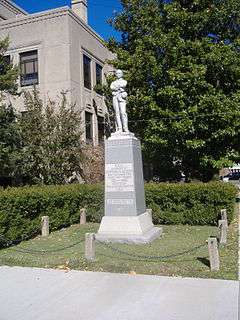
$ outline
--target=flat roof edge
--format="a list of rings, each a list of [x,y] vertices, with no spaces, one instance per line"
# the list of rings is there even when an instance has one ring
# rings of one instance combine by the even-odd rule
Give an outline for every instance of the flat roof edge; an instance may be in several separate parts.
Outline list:
[[[16,12],[14,13],[18,13],[21,14],[21,13],[26,15],[29,13],[22,8],[13,2],[14,1],[8,0],[0,0],[0,3],[4,5],[4,6],[9,8],[11,10]]]
[[[61,14],[66,14],[69,9],[68,7],[62,7],[60,8],[48,10],[26,15],[20,16],[6,20],[0,22],[0,28],[4,26],[6,28],[7,28],[9,24],[9,27],[13,25],[20,25],[28,22],[29,21],[33,21],[39,18],[47,19],[50,16],[57,16]]]
[[[87,24],[67,6],[62,7],[39,12],[22,16],[1,21],[0,24],[0,30],[6,29],[12,27],[27,23],[28,21],[30,22],[39,19],[48,19],[52,17],[53,18],[60,15],[68,15],[75,20],[85,29],[90,33],[96,38],[105,46],[104,42],[105,42],[103,38],[93,29]]]

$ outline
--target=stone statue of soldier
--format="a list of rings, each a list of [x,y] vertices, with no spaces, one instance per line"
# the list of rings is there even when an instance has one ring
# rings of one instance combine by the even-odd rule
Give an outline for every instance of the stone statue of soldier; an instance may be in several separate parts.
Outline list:
[[[105,141],[105,195],[104,216],[101,221],[100,228],[95,236],[98,241],[106,242],[133,243],[143,244],[148,243],[159,237],[162,233],[162,229],[154,226],[152,220],[152,215],[146,208],[143,173],[141,146],[139,139],[135,137],[134,133],[129,132],[128,127],[128,119],[126,111],[127,93],[126,91],[127,81],[123,79],[123,72],[120,70],[116,70],[116,80],[112,82],[110,87],[113,95],[113,105],[115,113],[116,128],[116,132],[112,133]]]
[[[116,127],[116,132],[119,133],[123,132],[128,133],[129,133],[128,126],[128,119],[126,109],[126,105],[127,93],[126,91],[127,81],[123,79],[123,74],[122,70],[116,70],[115,74],[117,78],[118,79],[112,82],[110,87],[112,91],[113,99],[113,105],[115,113]]]

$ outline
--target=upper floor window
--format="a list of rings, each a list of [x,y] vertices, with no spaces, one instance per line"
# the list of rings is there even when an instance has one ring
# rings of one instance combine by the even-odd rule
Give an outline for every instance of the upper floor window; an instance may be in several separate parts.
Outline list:
[[[83,62],[84,78],[84,87],[85,87],[91,90],[91,59],[85,55],[83,55]]]
[[[97,85],[101,85],[102,83],[102,68],[103,70],[102,66],[97,63],[96,64],[96,83]]]
[[[33,50],[35,51],[23,52],[25,53],[20,53],[20,71],[21,69],[20,80],[21,86],[26,86],[38,84],[38,54],[37,50]]]

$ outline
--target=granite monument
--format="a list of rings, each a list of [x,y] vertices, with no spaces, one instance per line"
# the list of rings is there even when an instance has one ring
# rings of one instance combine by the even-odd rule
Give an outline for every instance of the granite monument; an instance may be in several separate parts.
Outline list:
[[[129,132],[126,107],[127,92],[126,91],[127,81],[123,79],[123,72],[117,69],[116,74],[117,79],[111,85],[116,122],[116,130],[105,142],[105,211],[96,238],[98,240],[108,242],[139,243],[147,243],[160,236],[162,229],[153,226],[151,214],[146,209],[145,198],[141,147],[140,142],[133,133]]]

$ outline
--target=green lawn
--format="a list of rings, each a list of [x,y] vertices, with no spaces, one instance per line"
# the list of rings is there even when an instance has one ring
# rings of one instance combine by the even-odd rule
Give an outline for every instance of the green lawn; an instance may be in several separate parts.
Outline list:
[[[220,256],[221,266],[219,272],[211,272],[209,266],[207,244],[205,245],[205,241],[209,236],[216,236],[218,232],[217,227],[203,226],[163,226],[163,236],[150,244],[146,245],[136,245],[116,244],[110,245],[115,249],[119,249],[128,253],[128,255],[122,254],[105,245],[98,243],[96,245],[96,260],[93,262],[87,262],[84,258],[84,236],[86,232],[97,232],[99,224],[87,224],[83,226],[75,225],[65,229],[51,233],[50,237],[44,238],[38,237],[29,241],[23,242],[17,246],[0,250],[0,265],[12,265],[42,267],[48,268],[73,269],[126,273],[153,274],[162,275],[213,278],[232,279],[237,279],[238,251],[238,228],[237,219],[229,226],[228,241],[228,245],[220,247]],[[167,256],[188,250],[203,244],[204,246],[194,251],[175,257],[160,259],[144,259],[136,257],[133,255],[148,256]],[[45,250],[48,252],[41,252]]]

